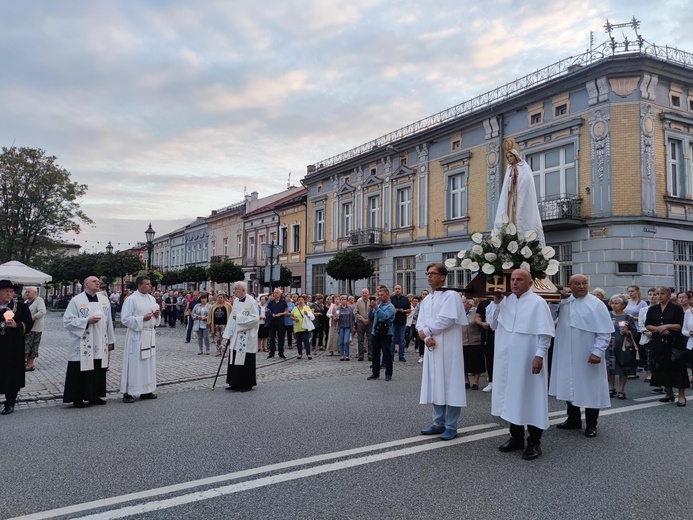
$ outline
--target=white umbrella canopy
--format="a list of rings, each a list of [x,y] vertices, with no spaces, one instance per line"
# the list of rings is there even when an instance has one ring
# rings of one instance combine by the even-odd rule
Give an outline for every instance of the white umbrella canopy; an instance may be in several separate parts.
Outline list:
[[[28,284],[41,284],[49,282],[52,280],[52,276],[32,268],[18,261],[10,261],[0,265],[0,280],[7,279],[14,283],[23,285]]]

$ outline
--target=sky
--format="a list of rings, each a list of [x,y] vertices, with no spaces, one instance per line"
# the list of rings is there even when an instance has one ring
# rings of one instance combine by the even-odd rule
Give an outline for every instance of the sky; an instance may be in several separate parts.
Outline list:
[[[606,40],[603,24],[641,20],[640,34],[649,42],[693,52],[692,0],[662,0],[654,10],[650,0],[483,0],[348,0],[264,0],[260,2],[217,0],[62,1],[0,2],[0,146],[36,147],[58,157],[58,164],[71,172],[72,180],[89,185],[81,208],[95,223],[64,238],[88,252],[104,251],[109,240],[120,251],[141,242],[150,221],[158,237],[226,205],[241,201],[245,192],[258,191],[261,198],[298,184],[306,173],[306,166],[338,154],[587,49],[591,30],[596,45]],[[631,30],[618,31],[633,39]]]

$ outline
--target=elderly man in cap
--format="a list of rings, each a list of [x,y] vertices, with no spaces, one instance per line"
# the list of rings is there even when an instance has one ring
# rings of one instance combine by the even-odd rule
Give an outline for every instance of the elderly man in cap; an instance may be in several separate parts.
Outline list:
[[[31,314],[27,305],[14,299],[15,291],[11,280],[0,280],[0,393],[5,394],[5,402],[1,415],[7,415],[13,413],[19,390],[25,386],[24,360],[25,350],[25,335],[31,330],[32,322]]]

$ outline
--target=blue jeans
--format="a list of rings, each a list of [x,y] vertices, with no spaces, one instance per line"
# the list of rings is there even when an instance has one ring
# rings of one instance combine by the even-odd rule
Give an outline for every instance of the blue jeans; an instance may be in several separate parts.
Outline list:
[[[340,327],[338,335],[339,355],[343,357],[349,357],[349,348],[350,328]]]
[[[199,351],[201,354],[203,351],[203,341],[208,354],[210,351],[210,339],[209,330],[206,328],[201,328],[197,330],[197,337],[198,341]],[[192,318],[189,320],[192,321]]]
[[[458,427],[458,422],[461,411],[461,407],[445,405],[439,405],[433,404],[433,424],[436,426],[443,427],[447,430],[457,431]]]
[[[392,342],[390,347],[390,351],[391,357],[394,361],[395,349],[395,344],[399,345],[399,359],[404,359],[404,350],[406,346],[405,337],[406,323],[400,324],[395,323],[393,326],[393,331]]]

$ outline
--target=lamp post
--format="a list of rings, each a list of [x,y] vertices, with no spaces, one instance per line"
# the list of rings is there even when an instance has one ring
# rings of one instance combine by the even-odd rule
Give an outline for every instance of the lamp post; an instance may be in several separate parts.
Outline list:
[[[153,240],[155,235],[155,233],[150,222],[148,228],[145,232],[147,242],[148,260],[147,265],[148,271],[151,271],[152,267]]]
[[[112,254],[113,252],[114,247],[112,245],[110,240],[108,244],[106,247],[106,253],[108,254]]]

